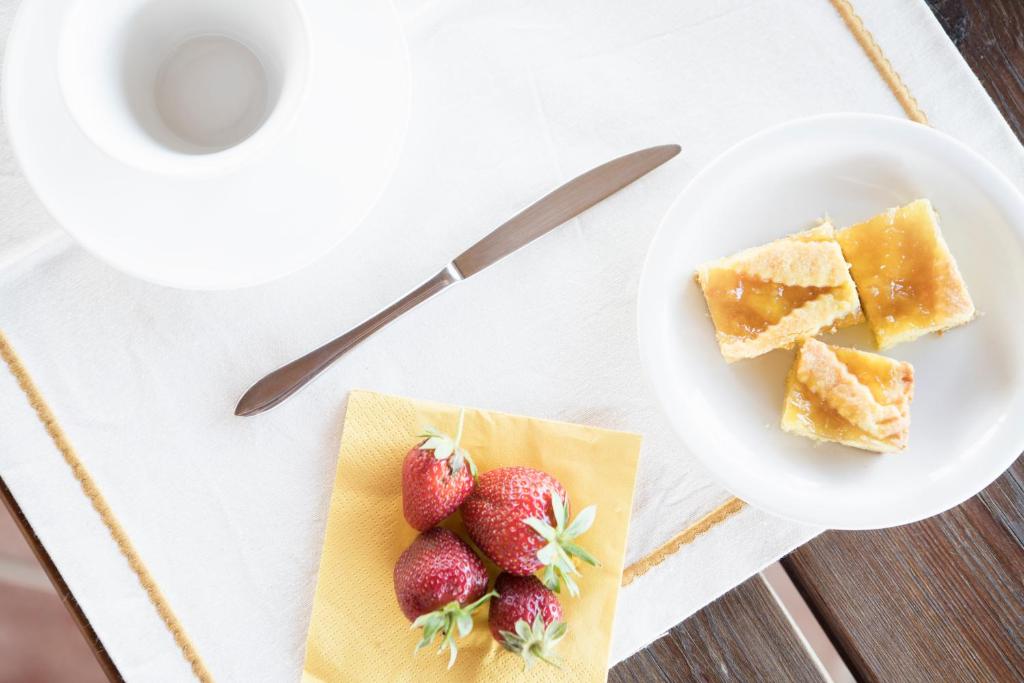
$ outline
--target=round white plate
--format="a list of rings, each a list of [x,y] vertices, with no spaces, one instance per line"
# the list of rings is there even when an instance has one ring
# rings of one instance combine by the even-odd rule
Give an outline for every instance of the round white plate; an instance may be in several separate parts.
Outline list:
[[[735,495],[772,513],[798,521],[836,528],[876,528],[906,523],[937,514],[974,495],[1004,471],[1024,449],[1024,213],[1024,197],[989,163],[950,136],[908,121],[871,115],[841,114],[799,120],[763,131],[728,150],[693,179],[668,213],[653,240],[641,280],[638,304],[639,341],[645,368],[665,412],[694,455]],[[693,275],[696,265],[812,226],[818,218],[828,215],[839,228],[920,197],[930,198],[940,215],[943,232],[981,316],[964,327],[895,347],[885,354],[911,362],[917,371],[909,450],[898,454],[878,455],[834,444],[820,444],[780,431],[784,380],[794,352],[777,350],[759,358],[727,365],[719,354],[710,317]],[[874,351],[868,328],[861,325],[824,340]]]
[[[233,172],[192,177],[143,170],[101,150],[79,127],[66,106],[58,72],[61,31],[76,0],[23,0],[8,42],[4,72],[4,106],[9,135],[22,170],[49,212],[88,250],[125,272],[158,283],[192,289],[224,289],[266,282],[300,269],[333,248],[362,221],[383,191],[396,166],[409,118],[411,92],[408,56],[396,12],[389,0],[301,0],[308,36],[308,72],[303,101],[285,133]]]

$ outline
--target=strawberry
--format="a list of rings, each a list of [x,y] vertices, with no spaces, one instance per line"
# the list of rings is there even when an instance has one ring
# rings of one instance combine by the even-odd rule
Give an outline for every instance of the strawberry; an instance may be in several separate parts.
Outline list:
[[[429,529],[453,513],[472,491],[477,472],[475,464],[467,451],[459,445],[463,427],[464,411],[460,411],[457,432],[454,439],[429,428],[421,435],[425,440],[408,452],[404,459],[402,471],[403,511],[406,520],[414,528],[420,531]]]
[[[480,549],[505,571],[517,575],[529,575],[544,567],[542,578],[545,586],[558,593],[563,580],[570,595],[578,596],[579,590],[572,576],[580,574],[571,557],[576,557],[596,567],[598,563],[592,555],[571,541],[591,528],[596,512],[596,506],[586,507],[568,526],[569,504],[565,489],[559,481],[547,473],[527,467],[509,467],[489,471],[480,476],[476,486],[462,506],[463,520],[470,536]]]
[[[402,613],[412,622],[412,628],[423,628],[423,635],[415,650],[431,645],[436,635],[442,636],[439,653],[449,650],[449,669],[457,657],[455,633],[464,638],[473,628],[472,612],[495,594],[485,593],[488,580],[487,568],[473,550],[452,531],[441,528],[432,528],[418,536],[399,558],[394,567],[394,588]]]
[[[495,581],[495,589],[498,594],[489,604],[489,626],[493,637],[507,649],[523,657],[525,669],[529,669],[536,659],[560,667],[559,659],[552,653],[553,648],[566,633],[567,625],[563,620],[563,611],[556,595],[546,587],[534,576],[518,576],[502,572]]]

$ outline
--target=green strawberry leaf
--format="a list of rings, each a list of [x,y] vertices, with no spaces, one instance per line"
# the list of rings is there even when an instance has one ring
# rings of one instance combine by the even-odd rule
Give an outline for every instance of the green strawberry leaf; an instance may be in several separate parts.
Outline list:
[[[544,540],[554,543],[557,539],[557,531],[544,521],[534,518],[527,518],[522,521],[536,531]]]
[[[450,671],[456,660],[457,654],[457,646],[455,641],[452,639],[447,641],[447,645],[449,649],[450,653],[449,659],[447,667]]]
[[[478,475],[478,470],[474,460],[471,457],[468,451],[461,447],[457,447],[455,452],[457,457],[462,461],[465,461],[469,466],[471,475],[475,480]]]
[[[554,565],[548,564],[544,569],[542,575],[542,582],[548,589],[553,591],[556,593],[560,593],[561,582],[555,569]]]
[[[588,551],[581,547],[575,544],[566,542],[562,546],[568,554],[579,558],[592,566],[600,566],[599,561]]]
[[[521,656],[524,662],[524,670],[529,670],[537,660],[545,662],[561,669],[560,659],[553,653],[553,648],[566,633],[567,626],[562,622],[553,622],[546,627],[539,612],[531,623],[523,619],[517,620],[515,627],[515,632],[503,631],[498,632],[506,649]]]
[[[456,617],[456,622],[459,634],[462,637],[466,637],[471,631],[473,627],[473,621],[471,616],[465,613],[461,613]]]
[[[426,439],[419,449],[433,451],[433,456],[438,460],[448,460],[450,472],[454,475],[460,471],[465,464],[469,464],[471,474],[475,480],[477,476],[477,468],[468,451],[459,445],[462,437],[463,431],[465,410],[461,409],[459,415],[456,435],[454,439],[446,434],[440,432],[432,427],[426,427],[420,437]]]
[[[553,643],[557,642],[566,635],[568,626],[566,622],[553,622],[546,628],[545,637],[549,642]]]
[[[551,502],[556,522],[556,528],[561,529],[565,528],[567,513],[567,503],[561,499],[558,493],[553,491],[551,494]]]
[[[545,565],[552,565],[556,563],[558,558],[558,548],[557,543],[553,542],[547,544],[537,551],[537,557],[540,562]]]
[[[457,601],[453,601],[441,608],[432,612],[421,615],[413,621],[411,628],[423,628],[422,637],[415,649],[414,653],[430,645],[438,635],[442,636],[438,651],[438,655],[448,649],[449,655],[448,669],[452,667],[457,657],[456,632],[461,637],[465,637],[472,631],[473,625],[472,612],[498,594],[492,591],[470,604],[465,606],[460,605]]]
[[[547,541],[536,553],[538,560],[544,567],[541,579],[545,586],[556,592],[560,592],[560,585],[564,581],[571,596],[579,595],[578,586],[570,576],[581,575],[573,560],[574,556],[592,566],[601,566],[596,557],[572,540],[591,528],[596,518],[596,506],[592,505],[581,511],[573,521],[566,526],[569,506],[568,500],[564,500],[556,493],[552,491],[551,498],[552,507],[555,512],[556,524],[553,529],[546,521],[528,517],[522,521]]]
[[[575,538],[586,532],[594,523],[596,515],[596,505],[590,505],[580,512],[568,527],[563,531],[562,538],[571,539]]]
[[[564,582],[569,595],[573,597],[578,597],[580,593],[578,586],[571,575],[563,573],[560,578]]]

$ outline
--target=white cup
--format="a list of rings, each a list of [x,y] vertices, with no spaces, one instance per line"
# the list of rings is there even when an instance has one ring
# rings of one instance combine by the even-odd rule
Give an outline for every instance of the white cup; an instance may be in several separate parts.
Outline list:
[[[147,171],[197,176],[223,173],[234,169],[282,136],[300,108],[310,71],[309,34],[299,0],[78,0],[62,26],[58,65],[60,86],[72,118],[97,146],[117,160]]]

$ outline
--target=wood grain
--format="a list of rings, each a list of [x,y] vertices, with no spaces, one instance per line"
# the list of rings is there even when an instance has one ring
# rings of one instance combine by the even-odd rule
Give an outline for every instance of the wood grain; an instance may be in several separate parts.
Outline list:
[[[759,577],[753,577],[676,627],[649,647],[613,668],[609,675],[609,683],[672,683],[684,681],[812,681],[820,683],[821,677],[812,661],[797,639],[767,588]]]
[[[23,535],[26,542],[34,554],[40,566],[44,570],[51,582],[59,600],[61,601],[95,657],[101,671],[109,682],[118,683],[123,680],[106,649],[93,629],[84,612],[71,592],[48,552],[38,538],[7,485],[0,476],[0,501],[9,513],[11,518]],[[83,668],[81,680],[87,680],[92,673]],[[43,677],[37,678],[27,677],[20,680],[49,680]]]
[[[853,672],[864,681],[1024,681],[1024,462],[1020,461],[982,493],[954,510],[916,524],[880,531],[826,533],[783,560],[784,566],[825,626]],[[1019,137],[1024,140],[1024,3],[1019,0],[928,0],[931,8]]]
[[[0,683],[53,683],[61,681],[80,683],[102,683],[108,680],[101,668],[96,665],[89,647],[81,637],[78,630],[58,596],[52,593],[0,583]]]
[[[859,679],[870,681],[1024,681],[1024,548],[1011,528],[1020,526],[1024,465],[1019,460],[1010,474],[998,480],[987,492],[940,516],[913,525],[869,532],[828,532],[791,554],[782,562]]]
[[[947,33],[984,86],[1019,138],[1024,130],[1024,3],[1020,0],[928,0],[929,5]]]

